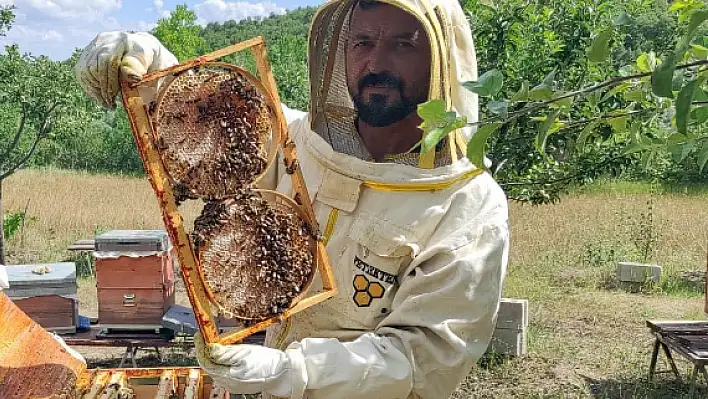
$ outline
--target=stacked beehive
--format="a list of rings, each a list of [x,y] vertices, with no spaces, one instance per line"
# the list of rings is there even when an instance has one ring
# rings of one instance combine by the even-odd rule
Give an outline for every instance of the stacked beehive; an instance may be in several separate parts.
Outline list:
[[[99,322],[105,327],[115,329],[160,329],[162,325],[162,317],[175,302],[174,254],[166,232],[158,230],[153,231],[113,230],[96,237],[96,267]]]
[[[47,330],[60,333],[75,333],[78,322],[78,302],[75,264],[70,262],[64,263],[11,266],[7,267],[10,288],[4,292],[21,309],[34,320]]]

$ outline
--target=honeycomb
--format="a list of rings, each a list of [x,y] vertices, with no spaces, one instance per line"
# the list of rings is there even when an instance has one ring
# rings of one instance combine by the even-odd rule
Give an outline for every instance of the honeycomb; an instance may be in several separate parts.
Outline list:
[[[261,83],[249,73],[231,65],[216,62],[206,64],[178,74],[160,90],[157,102],[151,109],[155,146],[169,177],[177,205],[188,199],[199,199],[206,204],[197,218],[191,235],[202,281],[215,311],[228,318],[235,318],[247,326],[281,314],[291,307],[306,290],[314,275],[315,267],[316,240],[307,227],[306,218],[295,202],[278,193],[252,189],[275,159],[280,138],[272,103]]]
[[[306,223],[284,198],[268,199],[254,191],[245,190],[230,200],[207,203],[202,214],[195,220],[194,243],[202,269],[205,285],[222,314],[248,322],[257,322],[282,313],[288,309],[311,281],[313,268],[313,242]]]
[[[178,202],[188,199],[200,198],[210,200],[227,198],[241,188],[255,182],[267,170],[270,152],[274,154],[273,147],[267,148],[266,144],[275,141],[270,139],[272,130],[271,115],[266,99],[243,71],[218,65],[213,65],[177,75],[160,93],[154,116],[155,141],[166,169],[172,180]]]

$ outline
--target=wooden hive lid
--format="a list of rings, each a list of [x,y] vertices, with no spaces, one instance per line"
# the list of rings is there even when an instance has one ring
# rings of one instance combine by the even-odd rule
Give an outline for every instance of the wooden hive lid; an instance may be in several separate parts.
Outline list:
[[[10,290],[15,288],[75,284],[76,280],[76,264],[72,262],[61,262],[63,263],[24,265],[6,266],[6,270],[8,275],[9,280]],[[38,274],[33,272],[37,267],[47,266],[50,271],[43,274]]]
[[[168,251],[170,248],[169,238],[166,231],[162,230],[112,230],[97,236],[95,240],[96,250],[100,252],[136,252],[159,251]]]

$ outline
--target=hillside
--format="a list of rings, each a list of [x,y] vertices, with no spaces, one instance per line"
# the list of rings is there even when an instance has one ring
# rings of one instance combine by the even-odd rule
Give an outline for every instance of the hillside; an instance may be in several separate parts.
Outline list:
[[[309,99],[309,86],[307,82],[307,36],[311,20],[316,10],[313,6],[293,10],[283,15],[274,15],[259,21],[255,20],[229,21],[222,24],[218,23],[210,23],[202,31],[202,35],[211,51],[258,36],[263,36],[266,41],[270,58],[278,84],[280,96],[287,105],[298,109],[306,110]],[[229,61],[240,64],[252,69],[253,63],[249,56],[232,57]]]

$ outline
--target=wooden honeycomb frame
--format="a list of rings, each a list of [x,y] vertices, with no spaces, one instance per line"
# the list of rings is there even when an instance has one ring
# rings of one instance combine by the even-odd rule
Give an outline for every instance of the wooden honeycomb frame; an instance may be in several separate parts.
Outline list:
[[[317,240],[316,261],[323,288],[322,292],[310,296],[309,292],[293,306],[282,314],[234,332],[219,334],[211,308],[211,302],[199,270],[197,259],[190,237],[185,230],[182,216],[178,209],[169,177],[153,140],[154,132],[148,110],[148,105],[143,102],[139,94],[139,88],[159,79],[209,63],[231,54],[248,50],[252,52],[256,63],[258,78],[267,91],[264,95],[270,96],[276,119],[273,123],[280,127],[280,144],[286,168],[291,177],[295,195],[292,199],[298,204],[307,217],[312,231],[319,237],[319,228],[301,170],[298,165],[294,141],[290,139],[279,96],[263,38],[257,37],[159,71],[148,74],[136,85],[121,81],[122,100],[129,119],[138,150],[159,203],[166,229],[178,254],[182,276],[202,336],[206,343],[230,344],[239,342],[249,336],[336,295],[337,290],[332,269],[321,238]]]

